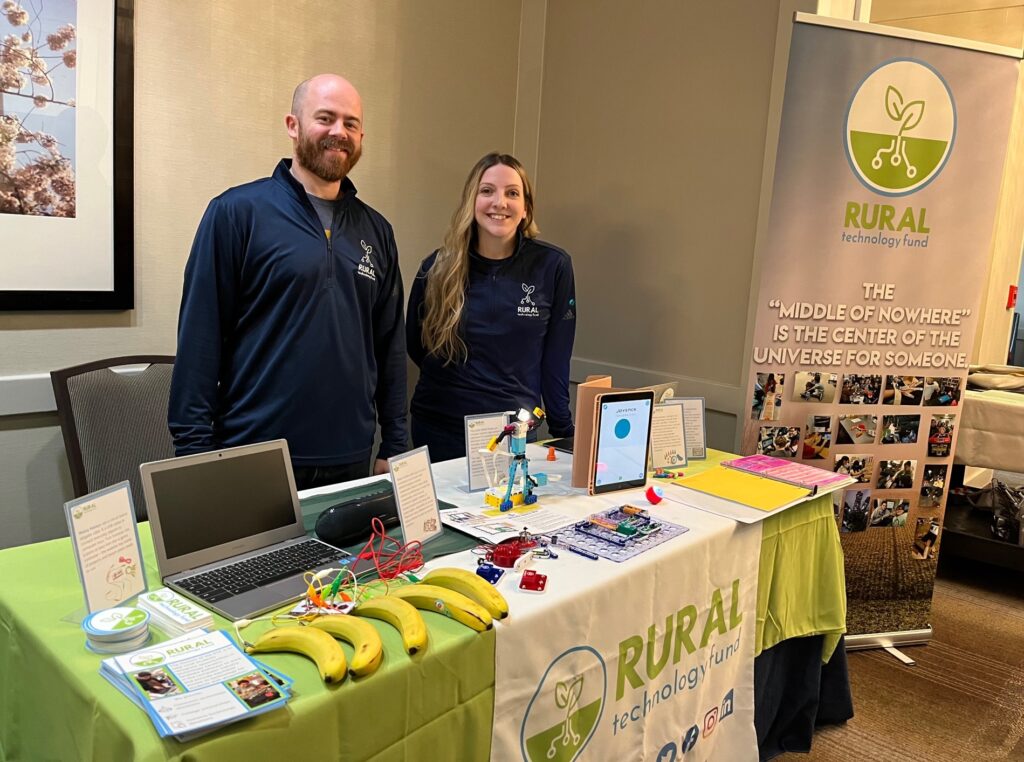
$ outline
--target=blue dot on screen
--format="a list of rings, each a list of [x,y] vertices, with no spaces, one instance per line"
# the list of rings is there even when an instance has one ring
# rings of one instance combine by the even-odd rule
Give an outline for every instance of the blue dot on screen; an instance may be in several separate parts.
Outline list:
[[[615,436],[620,439],[624,439],[629,435],[631,427],[629,421],[623,417],[616,422],[614,430]]]

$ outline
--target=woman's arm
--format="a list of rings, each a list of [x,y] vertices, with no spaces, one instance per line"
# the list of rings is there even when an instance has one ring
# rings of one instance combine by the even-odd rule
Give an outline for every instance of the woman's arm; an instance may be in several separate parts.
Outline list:
[[[576,326],[576,310],[574,276],[571,259],[565,254],[555,273],[554,293],[551,305],[548,328],[545,336],[541,366],[542,395],[550,431],[556,437],[573,436],[574,428],[569,403],[569,373]]]
[[[432,258],[427,258],[421,265],[415,277],[410,291],[406,316],[406,342],[408,355],[419,368],[421,366],[425,353],[422,338],[422,327],[425,294],[427,274],[429,270],[428,262],[432,261]]]

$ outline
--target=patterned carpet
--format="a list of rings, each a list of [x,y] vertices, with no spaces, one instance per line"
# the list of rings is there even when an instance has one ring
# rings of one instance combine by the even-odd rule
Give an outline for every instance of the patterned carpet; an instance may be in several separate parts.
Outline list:
[[[788,754],[778,758],[787,762],[893,762],[899,760],[1024,760],[1024,575],[952,558],[940,564],[931,614],[934,636],[929,645],[904,649],[918,663],[915,667],[904,666],[882,650],[851,652],[848,660],[856,716],[843,726],[823,728],[816,735],[812,752],[807,755]]]

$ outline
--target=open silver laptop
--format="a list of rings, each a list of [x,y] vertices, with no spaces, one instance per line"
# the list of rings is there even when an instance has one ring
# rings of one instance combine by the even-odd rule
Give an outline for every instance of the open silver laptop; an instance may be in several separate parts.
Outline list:
[[[341,550],[306,536],[285,439],[142,464],[140,468],[160,575],[165,584],[232,620],[254,616],[301,598],[305,593],[303,571],[328,569],[348,555]]]

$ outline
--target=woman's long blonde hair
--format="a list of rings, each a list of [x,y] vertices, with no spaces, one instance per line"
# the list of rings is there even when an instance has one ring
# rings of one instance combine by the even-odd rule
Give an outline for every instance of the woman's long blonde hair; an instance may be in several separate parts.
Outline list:
[[[476,236],[475,207],[477,193],[482,175],[488,169],[499,164],[508,166],[517,172],[523,183],[525,215],[518,229],[524,237],[533,238],[539,233],[533,217],[534,201],[533,188],[522,164],[511,155],[493,152],[486,155],[476,163],[466,180],[459,204],[452,216],[442,247],[438,250],[434,264],[427,275],[421,336],[425,352],[435,354],[447,364],[464,360],[468,351],[460,331],[469,271],[469,252]]]

